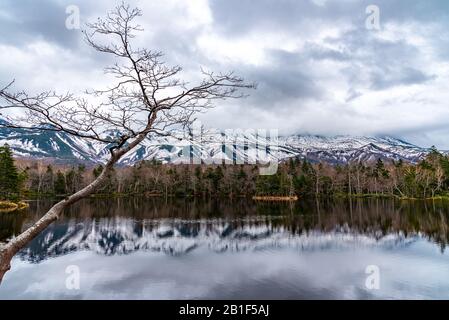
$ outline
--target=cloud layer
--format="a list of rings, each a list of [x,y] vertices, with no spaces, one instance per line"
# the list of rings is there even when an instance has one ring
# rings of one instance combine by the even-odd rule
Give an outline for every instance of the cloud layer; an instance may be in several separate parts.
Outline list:
[[[365,27],[366,8],[373,1],[341,0],[225,0],[154,0],[150,1],[130,1],[131,5],[140,6],[144,15],[140,22],[146,30],[136,39],[137,45],[160,50],[166,53],[167,62],[183,66],[185,78],[194,81],[201,67],[219,71],[231,70],[260,85],[248,99],[223,102],[201,118],[206,125],[222,128],[278,128],[282,133],[394,135],[424,146],[436,145],[441,148],[449,148],[449,105],[449,3],[444,0],[439,1],[375,0],[380,10],[380,30],[370,30]],[[82,23],[103,15],[115,5],[110,1],[64,0],[24,1],[3,0],[0,5],[0,85],[15,78],[20,89],[36,91],[52,88],[60,90],[80,91],[88,87],[103,87],[102,71],[109,60],[84,45],[80,30],[68,30],[65,26],[67,5],[77,5],[80,9]]]

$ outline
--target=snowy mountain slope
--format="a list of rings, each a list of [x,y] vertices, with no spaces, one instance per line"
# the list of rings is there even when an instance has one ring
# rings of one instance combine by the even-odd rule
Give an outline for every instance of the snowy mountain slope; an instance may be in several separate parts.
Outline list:
[[[337,164],[343,164],[354,161],[374,161],[378,159],[387,160],[392,159],[397,160],[401,159],[408,162],[417,162],[425,156],[429,150],[414,145],[392,137],[362,137],[340,136],[329,137],[309,135],[296,135],[280,137],[274,142],[267,138],[251,134],[240,136],[215,132],[202,134],[201,141],[180,140],[173,137],[153,137],[148,139],[140,146],[121,159],[121,165],[131,165],[142,160],[158,159],[164,162],[179,163],[185,161],[184,156],[190,154],[207,163],[215,162],[220,164],[222,159],[247,163],[266,162],[272,160],[282,160],[292,157],[296,157],[316,162],[322,161]],[[61,162],[75,162],[104,163],[109,156],[109,146],[95,141],[88,141],[59,132],[38,132],[0,127],[0,145],[9,144],[17,157],[34,158],[34,159],[51,158]]]
[[[395,138],[389,137],[360,137],[338,136],[333,137],[311,136],[292,136],[286,138],[284,144],[288,148],[291,153],[299,155],[312,161],[321,161],[342,164],[355,161],[370,162],[378,159],[387,160],[402,160],[410,162],[416,162],[423,158],[430,150],[422,148]]]

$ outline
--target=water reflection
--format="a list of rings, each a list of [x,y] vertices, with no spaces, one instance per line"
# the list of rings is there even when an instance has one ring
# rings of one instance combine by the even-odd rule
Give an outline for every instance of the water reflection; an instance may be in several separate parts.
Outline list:
[[[237,201],[216,200],[212,201],[132,198],[111,200],[101,199],[85,200],[69,209],[58,221],[43,232],[18,254],[0,289],[0,298],[24,297],[89,298],[300,298],[357,298],[388,297],[440,298],[449,296],[449,279],[449,273],[447,256],[444,252],[448,237],[447,221],[449,210],[449,202],[403,202],[384,199],[353,200],[301,201],[294,204],[258,203],[242,199]],[[0,241],[6,241],[37,220],[51,205],[52,201],[34,201],[27,214],[0,215]],[[79,293],[67,292],[63,287],[65,265],[75,262],[81,266],[91,284]],[[389,271],[383,278],[383,290],[376,292],[367,291],[364,287],[365,267],[374,263]],[[37,282],[46,289],[33,287]]]
[[[448,241],[448,230],[449,202],[444,201],[432,202],[419,201],[413,202],[395,201],[387,199],[375,199],[346,201],[342,200],[329,200],[318,203],[301,201],[294,204],[266,203],[257,203],[245,200],[233,201],[216,201],[172,200],[168,202],[158,199],[131,198],[110,200],[102,199],[91,199],[80,202],[65,212],[61,219],[50,227],[31,243],[28,251],[47,246],[55,249],[59,246],[73,247],[77,245],[84,248],[95,243],[100,247],[108,248],[104,254],[125,253],[127,248],[118,249],[120,244],[126,245],[131,240],[141,247],[143,243],[136,240],[142,238],[167,239],[173,238],[180,239],[207,238],[230,239],[255,241],[276,236],[290,237],[313,233],[341,233],[368,236],[378,240],[385,236],[395,234],[404,238],[419,234],[438,244],[443,251]],[[33,201],[27,214],[0,214],[0,241],[6,241],[27,228],[43,214],[52,205],[52,201]]]

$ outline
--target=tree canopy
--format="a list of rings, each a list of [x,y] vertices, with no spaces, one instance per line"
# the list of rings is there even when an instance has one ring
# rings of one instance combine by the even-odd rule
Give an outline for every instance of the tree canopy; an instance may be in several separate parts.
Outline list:
[[[12,152],[9,146],[6,143],[4,146],[0,146],[0,197],[6,199],[7,199],[18,194],[19,192],[20,179],[18,171],[14,163]]]

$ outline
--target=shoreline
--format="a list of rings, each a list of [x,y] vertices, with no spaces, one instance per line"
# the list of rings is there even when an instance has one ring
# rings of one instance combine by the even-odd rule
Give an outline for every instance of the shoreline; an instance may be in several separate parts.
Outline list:
[[[131,198],[135,197],[152,199],[150,198],[191,199],[245,199],[259,201],[293,201],[317,199],[393,199],[403,201],[440,201],[449,200],[449,195],[441,195],[427,198],[403,197],[397,195],[379,194],[351,194],[318,195],[318,197],[312,195],[302,196],[300,197],[296,195],[292,196],[286,196],[268,195],[264,196],[252,195],[231,195],[227,194],[213,195],[197,195],[157,194],[133,193],[134,194],[118,193],[100,193],[96,194],[93,194],[85,199],[100,199]],[[41,199],[63,199],[70,195],[38,194],[33,194],[24,197],[22,201],[31,201]]]

